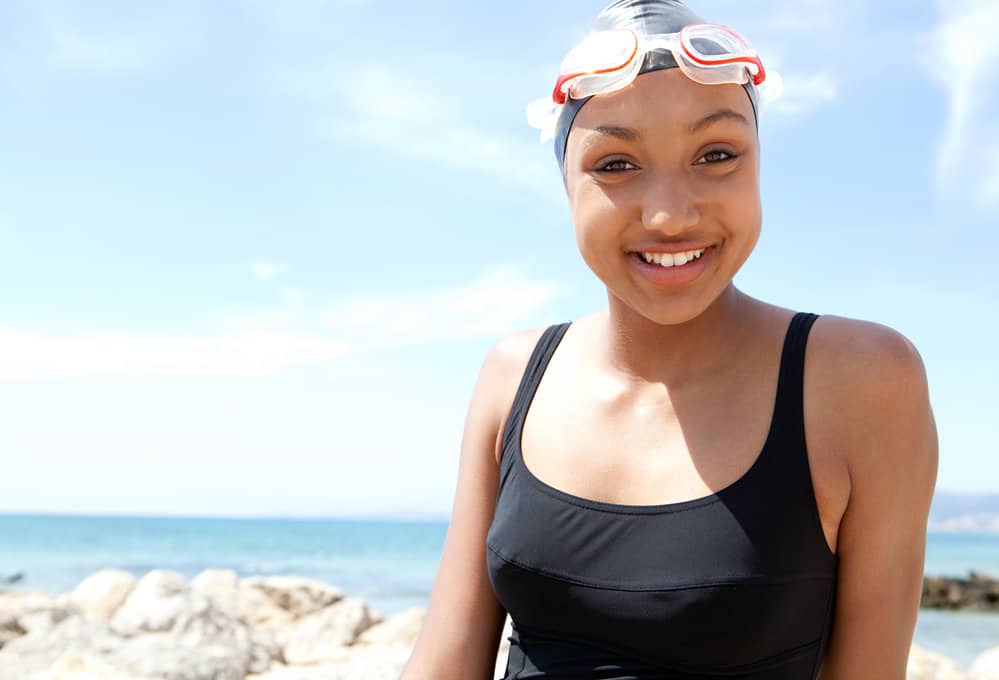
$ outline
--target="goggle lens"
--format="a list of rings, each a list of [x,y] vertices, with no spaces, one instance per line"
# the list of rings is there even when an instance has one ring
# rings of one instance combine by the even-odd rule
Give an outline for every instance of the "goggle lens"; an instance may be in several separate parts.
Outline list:
[[[715,61],[753,52],[751,46],[742,36],[728,28],[719,25],[701,24],[685,26],[680,35],[684,47],[696,57],[705,61]]]
[[[683,28],[680,34],[681,47],[678,63],[687,75],[697,82],[708,84],[731,83],[745,83],[750,77],[757,86],[765,80],[765,73],[755,51],[746,39],[734,30],[724,26],[713,24],[693,24]]]
[[[628,30],[611,30],[593,33],[569,53],[563,61],[560,68],[561,74],[585,73],[622,66],[634,55],[637,43],[635,34]]]
[[[560,74],[552,97],[558,103],[563,103],[571,87],[573,97],[580,98],[587,96],[586,92],[601,91],[597,88],[610,86],[616,78],[621,77],[620,71],[632,63],[637,52],[637,36],[629,30],[609,30],[591,34],[567,55],[560,67]]]

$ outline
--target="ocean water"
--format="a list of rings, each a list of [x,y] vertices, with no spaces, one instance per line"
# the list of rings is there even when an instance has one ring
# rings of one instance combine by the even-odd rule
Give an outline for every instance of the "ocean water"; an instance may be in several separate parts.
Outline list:
[[[371,607],[386,616],[412,606],[426,608],[448,527],[445,521],[412,522],[338,519],[241,519],[0,515],[0,578],[21,571],[25,577],[9,590],[71,591],[81,579],[103,567],[118,567],[139,576],[154,568],[176,570],[189,579],[206,567],[234,569],[240,575],[296,575],[319,579],[342,589],[347,595],[363,597]],[[945,654],[967,667],[978,653],[999,644],[999,613],[953,612],[921,609],[914,636],[917,645]],[[999,577],[999,534],[930,532],[927,541],[925,572],[931,575],[965,576],[972,569]]]

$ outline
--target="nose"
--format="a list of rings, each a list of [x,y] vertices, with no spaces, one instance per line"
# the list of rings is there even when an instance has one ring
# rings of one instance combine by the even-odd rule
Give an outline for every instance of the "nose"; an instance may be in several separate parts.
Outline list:
[[[642,215],[643,223],[647,229],[660,231],[667,234],[677,234],[697,224],[700,218],[695,198],[688,183],[681,177],[674,174],[661,178],[654,182],[650,182],[643,198]]]

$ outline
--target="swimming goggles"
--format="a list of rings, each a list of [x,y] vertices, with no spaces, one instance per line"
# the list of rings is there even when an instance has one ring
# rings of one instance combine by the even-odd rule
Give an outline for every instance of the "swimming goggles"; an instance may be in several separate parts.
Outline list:
[[[624,88],[639,74],[646,54],[651,50],[664,49],[671,52],[677,65],[690,79],[703,84],[745,84],[750,80],[759,87],[766,79],[766,71],[756,51],[744,37],[732,29],[719,24],[698,23],[685,25],[679,32],[666,34],[640,35],[630,29],[615,29],[592,32],[570,51],[562,62],[551,98],[540,99],[530,103],[527,110],[528,122],[542,131],[542,142],[552,132],[559,112],[569,97],[579,99]]]

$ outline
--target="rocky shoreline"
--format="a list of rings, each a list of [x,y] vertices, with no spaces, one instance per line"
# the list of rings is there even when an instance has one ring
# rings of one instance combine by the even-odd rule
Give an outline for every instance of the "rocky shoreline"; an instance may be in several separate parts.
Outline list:
[[[188,583],[177,571],[153,570],[138,578],[120,569],[103,569],[87,577],[69,594],[0,591],[0,680],[397,680],[423,624],[424,609],[411,608],[387,617],[329,584],[300,577],[239,577],[233,570],[206,569]],[[968,670],[944,656],[912,645],[906,680],[999,680],[999,646],[982,653]],[[978,608],[980,603],[995,608],[996,580],[972,573],[971,579],[926,579],[923,599],[939,606]],[[503,676],[511,631],[508,616],[501,640],[493,678]]]
[[[938,577],[928,576],[924,577],[921,607],[957,610],[988,611],[999,612],[999,579],[971,570],[968,578]]]

